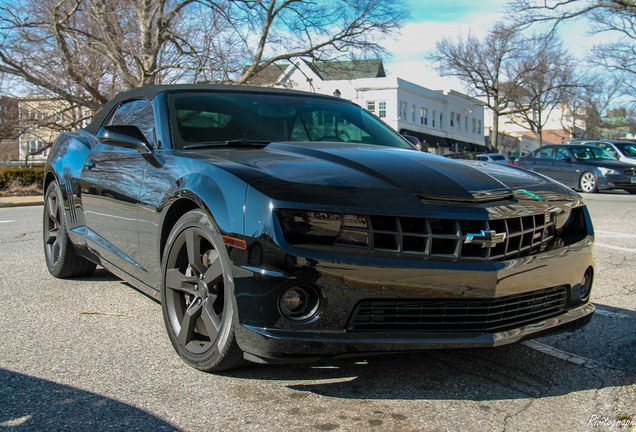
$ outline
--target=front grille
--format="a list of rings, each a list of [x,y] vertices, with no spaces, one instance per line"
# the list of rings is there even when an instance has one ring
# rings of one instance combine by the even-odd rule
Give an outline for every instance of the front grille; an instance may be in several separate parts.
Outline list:
[[[416,300],[366,300],[359,303],[353,311],[347,327],[349,331],[400,332],[490,332],[503,331],[542,320],[563,313],[566,309],[568,290],[565,285],[533,292],[494,299],[438,299]]]
[[[624,173],[629,176],[632,177],[636,176],[636,168],[630,168],[625,170],[624,169]]]
[[[441,219],[373,215],[364,218],[368,221],[365,227],[347,226],[346,217],[341,219],[340,235],[334,244],[339,245],[364,247],[374,250],[438,257],[483,260],[504,260],[533,255],[546,249],[554,239],[554,222],[551,214],[540,214],[520,217],[492,220]],[[483,231],[492,231],[506,234],[504,241],[491,247],[484,247],[478,243],[464,243],[468,234],[479,234]],[[350,242],[351,237],[363,241]]]

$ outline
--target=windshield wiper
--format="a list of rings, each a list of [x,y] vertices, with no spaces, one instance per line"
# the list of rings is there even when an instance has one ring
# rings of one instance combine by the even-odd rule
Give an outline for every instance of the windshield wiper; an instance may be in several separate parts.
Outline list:
[[[216,147],[263,147],[269,144],[272,141],[260,140],[254,140],[243,138],[238,139],[223,141],[217,141],[203,142],[185,145],[183,148],[186,149],[196,149]]]

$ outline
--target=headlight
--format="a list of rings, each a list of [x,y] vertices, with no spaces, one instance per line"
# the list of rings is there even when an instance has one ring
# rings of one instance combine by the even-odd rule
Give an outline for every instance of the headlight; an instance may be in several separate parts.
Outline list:
[[[362,215],[330,213],[323,212],[296,210],[279,210],[278,213],[282,228],[283,234],[287,242],[293,245],[302,244],[317,244],[326,245],[341,244],[350,246],[369,247],[368,223],[367,217]]]
[[[615,170],[602,167],[598,167],[599,171],[605,176],[606,175],[615,175],[616,173],[616,171]]]

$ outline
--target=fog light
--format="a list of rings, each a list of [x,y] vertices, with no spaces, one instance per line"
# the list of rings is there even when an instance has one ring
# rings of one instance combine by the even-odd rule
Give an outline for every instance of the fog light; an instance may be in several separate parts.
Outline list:
[[[280,311],[285,317],[294,321],[306,321],[315,317],[318,312],[320,304],[320,295],[316,287],[306,284],[295,284],[285,289],[280,296],[279,305]]]
[[[285,292],[282,299],[285,310],[293,313],[297,313],[298,311],[302,310],[306,302],[306,295],[304,291],[300,289],[290,289]]]
[[[593,272],[591,268],[588,268],[584,274],[583,278],[580,284],[579,293],[580,300],[584,302],[589,300],[590,296],[593,278]]]

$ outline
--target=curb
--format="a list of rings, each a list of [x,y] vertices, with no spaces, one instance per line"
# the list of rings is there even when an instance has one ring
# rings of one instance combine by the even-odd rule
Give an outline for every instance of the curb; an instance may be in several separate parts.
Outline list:
[[[43,205],[43,199],[39,199],[29,200],[25,200],[21,202],[19,201],[4,201],[0,200],[0,208],[21,207],[28,206],[32,206]]]

